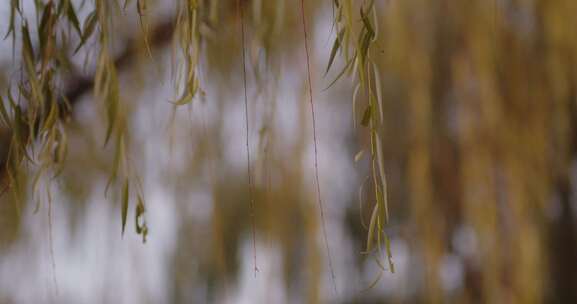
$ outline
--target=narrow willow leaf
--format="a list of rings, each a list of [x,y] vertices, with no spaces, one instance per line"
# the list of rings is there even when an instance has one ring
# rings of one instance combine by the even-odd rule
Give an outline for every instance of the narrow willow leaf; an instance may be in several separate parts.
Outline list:
[[[24,133],[27,125],[21,109],[20,105],[16,105],[14,109],[14,125],[13,123],[14,129],[14,139],[16,140],[17,152],[24,154],[22,155],[31,162],[34,163],[33,159],[29,156],[26,148],[28,141],[27,137]]]
[[[368,17],[364,12],[362,8],[360,10],[361,19],[364,25],[361,36],[359,34],[359,40],[360,52],[359,57],[363,65],[368,55],[369,46],[373,40],[375,33],[373,28]]]
[[[372,38],[372,34],[371,36],[370,32],[366,32],[362,37],[360,45],[360,55],[359,57],[362,63],[364,64],[368,55],[368,53],[370,45]]]
[[[90,37],[94,31],[97,23],[97,11],[94,11],[87,17],[84,23],[82,33],[81,40],[79,44],[73,53],[77,53]]]
[[[39,83],[36,75],[35,64],[35,55],[31,40],[29,30],[26,22],[22,27],[22,54],[25,68],[32,93],[33,98],[27,97],[27,99],[42,105],[42,90]],[[21,93],[26,94],[26,90],[21,86],[19,86]]]
[[[3,100],[2,96],[0,96],[0,120],[5,126],[9,126],[10,124],[10,119]]]
[[[143,238],[143,243],[146,243],[147,238],[149,230],[147,225],[145,223],[142,229],[142,233],[141,234]]]
[[[375,255],[374,256],[377,263],[380,268],[384,271],[386,271],[385,267],[384,266],[381,262],[380,255],[381,257],[382,249],[382,237],[384,230],[383,231],[383,226],[381,221],[381,217],[377,216],[377,254]],[[381,206],[378,207],[381,208]]]
[[[58,165],[54,174],[53,178],[55,178],[59,176],[63,170],[64,168],[64,162],[63,162],[66,158],[67,153],[68,149],[68,142],[67,138],[66,133],[62,132],[58,132],[58,143],[56,151],[54,152],[54,156],[53,158],[54,162]]]
[[[124,158],[124,152],[122,134],[121,134],[117,136],[115,154],[113,162],[112,167],[111,173],[106,186],[105,189],[105,196],[108,192],[108,190],[111,185],[115,182],[118,175],[119,168],[121,163]]]
[[[44,8],[40,23],[39,22],[38,29],[38,33],[41,51],[46,49],[46,44],[49,37],[51,31],[51,27],[52,11],[53,4],[52,2],[48,2],[48,3]]]
[[[384,235],[384,239],[388,263],[389,263],[389,268],[391,272],[391,273],[395,273],[395,267],[392,258],[392,253],[390,244],[390,240],[387,234],[385,232]]]
[[[121,209],[122,223],[122,235],[124,234],[127,216],[128,211],[129,197],[129,182],[127,178],[124,183],[123,189],[122,192],[122,205]]]
[[[108,115],[107,124],[107,128],[105,137],[104,146],[108,146],[107,145],[112,135],[114,128],[116,124],[116,119],[117,107],[116,103],[112,103],[112,104],[108,106],[107,111]]]
[[[200,86],[199,81],[197,77],[193,67],[189,67],[190,71],[188,74],[186,87],[182,97],[176,101],[171,103],[179,106],[188,104],[192,102],[193,98],[196,94]]]
[[[4,38],[5,39],[12,34],[14,38],[15,36],[15,20],[16,12],[20,10],[19,9],[20,4],[19,0],[11,0],[10,9],[11,7],[10,13],[8,30]]]
[[[58,105],[54,100],[51,104],[49,113],[44,123],[42,130],[45,131],[52,128],[56,122],[56,121],[58,117]]]
[[[146,13],[148,5],[147,4],[147,0],[137,0],[137,12],[139,16],[139,21],[141,29],[143,33],[143,38],[146,51],[150,59],[153,59],[152,52],[149,41],[149,35],[148,26],[146,20]]]
[[[360,12],[361,18],[365,28],[371,37],[375,34],[373,27],[368,17],[364,12],[362,8],[361,7]]]
[[[25,60],[27,60],[31,62],[34,62],[35,55],[31,40],[29,31],[27,23],[23,23],[25,24],[22,27],[22,49],[23,55]]]
[[[372,211],[371,218],[369,224],[369,228],[367,237],[366,252],[368,254],[371,250],[372,251],[376,226],[378,211],[378,204],[375,204]]]
[[[378,27],[379,22],[378,21],[377,10],[373,8],[372,10],[373,14],[374,24],[376,25],[375,28],[374,36],[373,41],[377,41],[376,40],[379,34],[379,25]]]
[[[172,102],[173,104],[179,106],[188,104],[192,101],[193,97],[192,93],[186,92],[181,98],[176,101]]]
[[[360,87],[360,83],[357,83],[353,92],[352,105],[353,123],[353,127],[356,128],[357,124],[357,99],[359,92]]]
[[[358,190],[359,213],[360,220],[362,227],[368,230],[368,227],[365,222],[363,215],[363,199],[364,187],[367,182],[368,182],[370,177],[368,176],[366,176],[364,180],[361,183]]]
[[[108,81],[108,92],[106,100],[107,112],[107,121],[108,123],[104,145],[106,146],[115,128],[118,124],[118,119],[119,102],[119,87],[117,78],[116,71],[113,65],[109,65],[107,69],[110,79]]]
[[[379,207],[379,213],[377,217],[378,223],[379,231],[381,231],[383,227],[383,221],[387,221],[387,212],[383,198],[381,187],[377,185],[376,188],[376,198],[377,204]],[[380,233],[379,235],[378,234],[380,240]],[[379,245],[380,247],[380,243],[379,241]]]
[[[80,28],[80,23],[73,5],[69,0],[67,3],[67,7],[66,12],[67,18],[74,28],[80,37],[82,37],[82,31]]]
[[[388,222],[389,218],[388,206],[387,191],[387,185],[385,172],[384,167],[383,149],[381,140],[379,135],[376,133],[376,142],[377,156],[377,160],[381,182],[382,189],[383,193],[382,192],[384,209],[385,219],[384,217],[385,222]]]
[[[14,109],[14,135],[16,139],[19,146],[21,148],[24,144],[24,140],[22,132],[23,132],[24,122],[23,123],[22,113],[21,109],[19,105],[16,105]]]
[[[377,104],[378,104],[380,117],[381,122],[385,121],[384,120],[384,114],[382,98],[382,94],[381,85],[382,85],[377,65],[373,62],[374,79],[375,85]]]
[[[360,160],[361,160],[361,159],[364,154],[364,150],[360,150],[359,153],[358,151],[354,158],[354,161],[357,162]]]
[[[325,72],[325,76],[327,75],[333,63],[337,53],[341,46],[341,42],[345,31],[344,27],[337,35],[334,42],[330,55],[329,61]]]
[[[363,73],[358,72],[359,70],[359,61],[357,57],[355,55],[354,60],[355,58],[354,63],[352,67],[352,74],[351,83],[355,83],[356,82],[360,85],[363,85],[364,83],[364,82],[363,78],[358,76],[359,74],[363,75],[361,74]],[[357,78],[359,77],[360,78],[358,82],[357,82]],[[356,55],[356,53],[354,54]]]
[[[356,56],[352,56],[354,57],[347,61],[346,65],[344,67],[330,84],[324,89],[322,90],[324,91],[328,90],[331,87],[346,73],[351,64],[355,59]]]
[[[372,108],[369,104],[365,110],[362,118],[361,125],[366,127],[367,126],[369,125],[371,118],[372,112]]]

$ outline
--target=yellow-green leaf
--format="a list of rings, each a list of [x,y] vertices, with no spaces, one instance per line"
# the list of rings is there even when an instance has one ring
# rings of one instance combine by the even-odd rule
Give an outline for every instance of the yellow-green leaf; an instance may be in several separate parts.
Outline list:
[[[361,120],[361,125],[365,126],[365,127],[369,125],[372,113],[372,108],[371,106],[367,106],[363,115],[362,122]]]
[[[82,32],[81,41],[73,53],[77,53],[79,49],[83,46],[93,33],[96,26],[97,20],[97,16],[96,11],[94,11],[87,17],[84,23]]]
[[[122,205],[121,209],[122,223],[122,235],[124,234],[127,216],[128,211],[129,197],[129,182],[127,178],[124,183],[123,189],[122,192]]]
[[[347,71],[356,58],[356,54],[349,60],[348,60],[345,66],[339,73],[335,78],[323,91],[325,91],[334,85]]]
[[[369,226],[367,239],[366,250],[367,253],[371,251],[373,247],[374,235],[376,226],[378,211],[378,204],[375,204],[375,205],[372,212],[370,221]]]
[[[325,72],[325,76],[328,73],[333,63],[337,53],[340,48],[345,29],[343,28],[337,35],[334,42],[330,55],[328,64]]]

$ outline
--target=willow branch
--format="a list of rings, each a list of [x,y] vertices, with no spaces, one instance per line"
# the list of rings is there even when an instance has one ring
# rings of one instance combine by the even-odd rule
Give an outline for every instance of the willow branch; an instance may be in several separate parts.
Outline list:
[[[93,91],[95,80],[94,75],[85,77],[72,77],[69,83],[64,86],[66,88],[63,94],[67,103],[61,102],[59,104],[61,109],[60,114],[60,119],[64,120],[71,115],[71,110],[80,101],[82,96]],[[173,19],[157,24],[150,31],[149,43],[151,48],[158,49],[165,47],[172,41],[175,25]],[[125,70],[134,64],[140,50],[137,45],[136,39],[129,39],[126,48],[115,58],[114,63],[115,67],[119,71]],[[7,164],[8,164],[8,152],[12,143],[13,130],[7,128],[0,128],[0,182],[5,180]],[[4,190],[5,186],[0,186],[0,195]]]

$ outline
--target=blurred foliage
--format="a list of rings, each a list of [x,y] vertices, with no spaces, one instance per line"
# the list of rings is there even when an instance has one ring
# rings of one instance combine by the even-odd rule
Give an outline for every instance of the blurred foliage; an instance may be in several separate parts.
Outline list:
[[[22,212],[47,209],[49,219],[54,184],[68,199],[73,231],[79,229],[79,219],[96,188],[113,203],[124,229],[153,239],[155,226],[147,227],[147,194],[153,170],[159,170],[157,182],[174,191],[178,230],[171,266],[170,302],[219,301],[245,261],[238,261],[244,239],[274,244],[280,247],[285,288],[296,302],[318,303],[332,298],[324,294],[324,274],[332,270],[330,255],[337,256],[342,251],[355,252],[354,268],[365,276],[377,274],[375,281],[362,282],[369,290],[339,296],[343,302],[573,303],[577,302],[577,244],[575,221],[575,158],[577,154],[577,18],[577,2],[572,0],[338,0],[330,1],[264,0],[90,0],[11,0],[5,41],[12,46],[12,54],[2,56],[0,84],[0,255],[22,237]],[[325,197],[334,189],[321,189],[313,168],[307,166],[311,145],[318,145],[314,116],[331,115],[314,107],[322,93],[335,102],[328,106],[351,114],[353,122],[339,122],[350,128],[345,148],[359,175],[341,218],[334,219],[345,228],[355,248],[334,248],[329,243],[334,230],[326,225],[322,213],[335,207]],[[150,106],[151,92],[164,90],[168,85],[172,98],[161,107],[170,108],[166,133],[157,139],[139,129],[140,110]],[[381,277],[394,275],[394,242],[406,241],[409,249],[410,295],[377,293]],[[248,90],[250,97],[243,106],[246,145],[233,151],[256,155],[247,161],[248,172],[234,169],[226,128]],[[283,83],[299,81],[297,119],[292,125],[294,138],[288,138],[278,123]],[[449,290],[440,276],[446,259],[456,256],[463,267],[459,287]],[[188,203],[193,192],[209,192],[211,207],[206,219],[195,219]],[[205,286],[207,299],[197,299],[189,286]],[[144,152],[155,141],[155,169]],[[329,45],[321,59],[315,52],[319,41]],[[336,281],[348,286],[348,275],[336,272]]]

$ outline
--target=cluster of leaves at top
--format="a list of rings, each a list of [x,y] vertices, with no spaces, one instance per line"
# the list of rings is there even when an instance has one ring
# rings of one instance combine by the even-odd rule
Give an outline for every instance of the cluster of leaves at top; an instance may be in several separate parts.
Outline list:
[[[136,232],[142,235],[144,242],[148,233],[148,228],[144,219],[145,208],[142,187],[126,156],[125,131],[125,123],[121,108],[119,86],[114,61],[109,52],[109,12],[111,5],[109,1],[98,0],[94,1],[94,10],[85,18],[82,27],[73,3],[69,0],[53,1],[35,1],[37,39],[32,38],[30,23],[23,11],[19,0],[11,0],[11,10],[8,31],[5,38],[11,37],[14,51],[17,40],[21,40],[21,77],[16,86],[9,85],[6,93],[7,103],[0,99],[0,123],[8,127],[12,132],[6,165],[7,184],[18,199],[24,188],[20,183],[22,169],[28,167],[34,172],[32,187],[32,194],[39,194],[38,186],[43,179],[49,203],[51,203],[50,181],[59,175],[66,157],[67,141],[64,123],[71,110],[71,102],[65,92],[60,87],[66,71],[73,71],[70,50],[75,54],[84,47],[89,40],[97,39],[99,46],[93,85],[96,98],[102,101],[106,115],[107,125],[104,146],[114,137],[115,147],[115,157],[106,190],[117,181],[120,175],[124,181],[121,192],[122,206],[122,232],[124,232],[130,195],[130,183],[137,184],[135,214]],[[75,47],[71,48],[71,41],[79,41]],[[37,210],[40,203],[40,194],[37,198]],[[143,5],[138,0],[139,13]],[[71,27],[78,38],[72,37]]]

